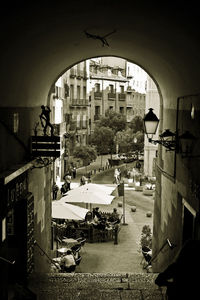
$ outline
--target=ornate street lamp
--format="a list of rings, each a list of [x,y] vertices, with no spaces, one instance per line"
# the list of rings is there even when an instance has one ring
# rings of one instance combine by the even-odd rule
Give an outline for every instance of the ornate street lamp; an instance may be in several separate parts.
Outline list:
[[[148,113],[145,115],[143,120],[144,124],[144,131],[148,138],[148,142],[155,144],[159,144],[163,146],[168,150],[166,151],[175,151],[181,153],[183,158],[186,157],[199,157],[199,155],[195,156],[191,156],[194,145],[196,138],[188,131],[179,136],[178,136],[177,132],[173,132],[169,130],[171,129],[166,129],[163,133],[159,135],[160,139],[156,140],[151,139],[156,132],[158,126],[159,120],[155,114],[154,115],[153,110],[154,109],[150,108]]]
[[[155,134],[159,123],[159,119],[157,117],[153,112],[153,108],[150,108],[148,113],[145,116],[143,120],[144,124],[144,131],[147,135],[148,138],[150,138]]]

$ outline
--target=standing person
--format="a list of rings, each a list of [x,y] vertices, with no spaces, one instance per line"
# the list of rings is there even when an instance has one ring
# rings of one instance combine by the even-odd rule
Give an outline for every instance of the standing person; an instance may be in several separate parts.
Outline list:
[[[140,173],[141,165],[141,164],[139,160],[138,160],[136,164],[136,167]]]
[[[76,167],[74,165],[72,169],[73,179],[77,178],[76,177]]]
[[[57,199],[57,195],[59,188],[55,182],[54,183],[52,191],[53,189],[53,200],[56,200]]]
[[[71,186],[71,177],[69,173],[66,173],[63,178],[66,184],[67,190],[67,191],[71,189],[70,184]]]
[[[119,175],[118,176],[120,182],[121,180],[121,171],[119,167],[118,170]]]
[[[119,184],[119,172],[117,168],[116,168],[114,172],[114,183]]]

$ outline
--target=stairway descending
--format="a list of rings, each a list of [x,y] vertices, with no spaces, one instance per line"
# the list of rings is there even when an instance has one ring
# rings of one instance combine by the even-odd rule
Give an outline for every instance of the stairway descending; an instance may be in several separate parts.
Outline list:
[[[165,290],[157,287],[154,283],[155,278],[158,274],[150,273],[124,273],[120,274],[104,273],[73,273],[75,274],[57,273],[39,274],[37,273],[32,276],[29,281],[29,287],[37,296],[37,300],[114,300],[126,300],[130,299],[139,300],[165,300]]]

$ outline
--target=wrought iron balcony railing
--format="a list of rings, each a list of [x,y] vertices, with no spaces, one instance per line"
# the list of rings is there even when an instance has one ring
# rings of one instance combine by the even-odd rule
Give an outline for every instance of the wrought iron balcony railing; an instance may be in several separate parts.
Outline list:
[[[126,94],[125,93],[121,93],[117,96],[120,98],[117,98],[121,101],[125,101],[126,99]]]
[[[73,99],[71,100],[70,101],[70,106],[88,106],[89,104],[89,103],[88,99]]]
[[[108,93],[108,100],[115,100],[116,98],[116,93]]]

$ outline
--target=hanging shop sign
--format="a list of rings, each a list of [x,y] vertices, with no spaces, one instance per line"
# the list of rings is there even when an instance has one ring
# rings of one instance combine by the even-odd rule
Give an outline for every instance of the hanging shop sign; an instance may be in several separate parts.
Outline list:
[[[33,157],[59,157],[60,155],[60,146],[61,148],[60,141],[60,136],[32,136],[32,144],[31,142],[32,148],[32,153]]]

